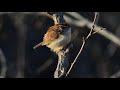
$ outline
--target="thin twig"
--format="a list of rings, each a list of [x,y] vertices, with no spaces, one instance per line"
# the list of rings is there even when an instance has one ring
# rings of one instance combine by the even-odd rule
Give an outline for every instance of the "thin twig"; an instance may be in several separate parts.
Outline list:
[[[83,42],[81,47],[75,59],[71,65],[67,73],[66,72],[66,77],[68,75],[73,67],[73,66],[77,60],[83,49],[87,39],[92,35],[92,32],[95,26],[96,21],[97,17],[97,14],[99,13],[95,12],[95,17],[94,18],[92,27],[89,33],[85,39],[84,38],[83,36]]]
[[[92,32],[95,27],[95,21],[96,23],[98,13],[96,12],[95,11],[95,15],[92,27],[90,31],[90,32],[86,38],[86,40],[91,36]]]
[[[73,66],[77,60],[83,49],[85,44],[85,40],[83,36],[83,42],[78,54],[77,55],[75,59],[71,65],[67,73],[66,72],[66,76],[69,74]]]
[[[95,34],[103,30],[106,30],[106,28],[103,28],[103,29],[96,31],[95,31],[91,34]]]

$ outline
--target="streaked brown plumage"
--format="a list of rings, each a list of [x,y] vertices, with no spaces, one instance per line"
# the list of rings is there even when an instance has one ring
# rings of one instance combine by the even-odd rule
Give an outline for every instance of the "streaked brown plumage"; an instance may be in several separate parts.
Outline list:
[[[53,51],[57,53],[58,52],[63,49],[64,45],[65,46],[70,42],[71,38],[71,30],[68,30],[67,26],[59,24],[57,24],[49,28],[46,34],[45,34],[42,42],[33,47],[35,49],[39,47],[40,46],[41,46],[45,45]],[[64,27],[64,31],[63,29]]]

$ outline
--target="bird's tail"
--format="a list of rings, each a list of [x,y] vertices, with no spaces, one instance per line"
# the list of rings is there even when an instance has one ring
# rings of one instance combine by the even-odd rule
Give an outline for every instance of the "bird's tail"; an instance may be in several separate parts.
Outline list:
[[[42,42],[38,44],[33,47],[33,49],[35,49],[41,46],[42,46]]]

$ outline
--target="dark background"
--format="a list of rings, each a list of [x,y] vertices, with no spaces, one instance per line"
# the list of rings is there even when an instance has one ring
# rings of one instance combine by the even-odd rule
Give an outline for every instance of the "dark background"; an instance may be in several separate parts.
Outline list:
[[[53,78],[57,63],[57,57],[55,53],[51,52],[48,48],[44,46],[39,48],[33,51],[33,47],[37,44],[42,41],[43,37],[46,32],[48,28],[54,24],[53,20],[47,17],[47,16],[35,14],[36,13],[30,14],[23,14],[17,13],[13,14],[9,14],[5,13],[7,14],[0,14],[0,47],[4,54],[6,60],[7,68],[6,75],[3,77],[10,78],[22,77],[27,78]],[[118,72],[120,68],[120,50],[119,46],[116,45],[104,37],[98,34],[94,34],[96,35],[91,36],[87,42],[86,41],[85,47],[79,57],[68,77],[69,78],[108,78],[112,75]],[[117,36],[120,37],[120,12],[100,12],[99,15],[99,19],[97,25],[107,28],[108,31],[111,32]],[[86,28],[88,27],[81,27],[72,26],[71,24],[72,30],[72,38],[74,38],[72,42],[73,44],[73,51],[72,58],[74,59],[78,52],[82,43],[82,41],[81,43],[82,37],[86,36],[89,32],[90,29]],[[94,13],[92,12],[77,12],[87,19],[88,19],[92,22],[94,17]],[[0,61],[0,72],[2,67],[2,66]]]

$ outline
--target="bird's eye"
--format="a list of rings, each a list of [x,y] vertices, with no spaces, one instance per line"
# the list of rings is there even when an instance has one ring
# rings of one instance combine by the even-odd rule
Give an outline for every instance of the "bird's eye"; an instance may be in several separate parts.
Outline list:
[[[62,26],[62,29],[64,29],[68,26]]]

